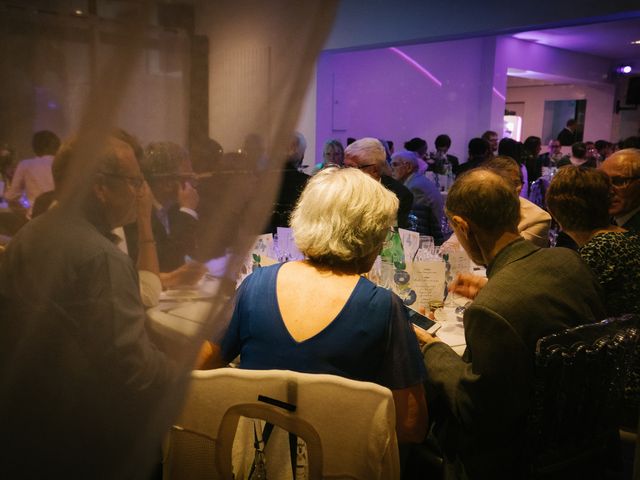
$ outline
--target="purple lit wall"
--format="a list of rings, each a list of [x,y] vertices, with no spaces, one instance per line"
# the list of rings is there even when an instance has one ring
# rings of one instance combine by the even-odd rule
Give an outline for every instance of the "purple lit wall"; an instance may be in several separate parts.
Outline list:
[[[345,142],[347,137],[374,136],[394,141],[397,150],[401,149],[404,141],[416,136],[425,138],[432,150],[435,137],[443,132],[449,134],[454,142],[450,152],[466,160],[466,145],[469,139],[480,134],[485,130],[500,125],[504,102],[493,90],[495,37],[421,45],[403,46],[355,52],[324,52],[318,61],[317,90],[316,158],[320,159],[323,141],[335,137]],[[504,85],[496,89],[504,93]]]

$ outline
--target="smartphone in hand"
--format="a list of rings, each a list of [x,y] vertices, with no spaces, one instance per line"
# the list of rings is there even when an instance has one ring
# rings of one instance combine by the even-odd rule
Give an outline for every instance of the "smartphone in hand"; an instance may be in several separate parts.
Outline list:
[[[405,307],[407,312],[408,317],[412,324],[430,334],[433,335],[441,328],[441,324],[432,320],[410,308]]]

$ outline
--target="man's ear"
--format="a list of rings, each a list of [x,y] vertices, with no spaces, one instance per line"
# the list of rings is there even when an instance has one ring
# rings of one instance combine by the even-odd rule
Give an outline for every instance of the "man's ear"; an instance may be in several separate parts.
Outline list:
[[[470,228],[470,224],[463,218],[457,215],[453,215],[451,218],[451,223],[462,233],[467,237],[469,236]]]
[[[106,186],[102,183],[94,183],[93,186],[93,190],[96,197],[100,202],[104,204],[106,200]]]

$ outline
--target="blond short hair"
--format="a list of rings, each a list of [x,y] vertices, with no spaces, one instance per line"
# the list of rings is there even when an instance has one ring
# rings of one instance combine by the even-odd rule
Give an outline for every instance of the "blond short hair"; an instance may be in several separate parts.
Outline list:
[[[395,223],[398,205],[398,201],[395,195],[369,176],[356,169],[350,168],[344,169],[330,168],[321,171],[309,180],[293,212],[290,223],[296,245],[305,256],[315,263],[332,267],[357,266],[380,249],[391,226]]]

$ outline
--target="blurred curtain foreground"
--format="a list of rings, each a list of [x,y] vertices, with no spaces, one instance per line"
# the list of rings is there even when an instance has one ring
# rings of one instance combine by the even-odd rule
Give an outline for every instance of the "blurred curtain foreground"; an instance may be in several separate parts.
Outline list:
[[[142,143],[171,140],[191,148],[195,166],[214,182],[214,194],[202,198],[202,260],[227,253],[225,278],[234,279],[256,234],[260,233],[270,214],[288,141],[296,122],[315,59],[331,27],[337,2],[324,0],[217,1],[187,2],[193,14],[183,23],[156,2],[103,0],[70,1],[0,2],[0,141],[14,145],[19,159],[32,156],[29,146],[32,132],[48,128],[64,138],[77,133],[79,154],[74,158],[72,187],[61,193],[64,204],[73,206],[75,197],[84,194],[97,156],[110,131],[120,126],[139,138]],[[234,284],[233,280],[213,299],[211,311],[202,329],[190,338],[162,346],[176,365],[176,375],[160,389],[133,392],[122,384],[114,391],[104,391],[114,373],[76,364],[70,359],[83,358],[83,349],[103,348],[98,337],[93,345],[73,345],[73,351],[64,350],[73,342],[57,340],[57,335],[69,336],[68,325],[39,321],[43,318],[57,318],[53,290],[65,287],[34,279],[34,292],[21,292],[24,298],[36,297],[42,301],[37,322],[34,318],[9,318],[5,297],[0,316],[0,428],[5,432],[1,462],[7,478],[32,477],[145,478],[159,457],[161,439],[179,410],[189,373],[202,340],[222,332]],[[207,153],[208,137],[217,141],[226,153],[221,156]],[[3,333],[9,322],[25,324],[19,336]],[[66,426],[83,423],[86,438],[68,438],[78,430]],[[46,271],[55,270],[63,255],[50,255]]]

